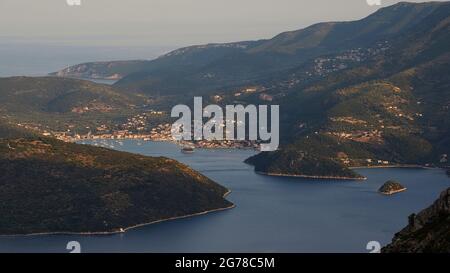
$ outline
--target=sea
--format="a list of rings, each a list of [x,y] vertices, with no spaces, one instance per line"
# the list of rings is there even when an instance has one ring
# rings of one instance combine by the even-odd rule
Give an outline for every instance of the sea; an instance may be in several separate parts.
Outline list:
[[[368,253],[368,242],[375,242],[381,246],[390,242],[395,233],[407,225],[408,216],[421,210],[434,202],[442,191],[450,186],[450,180],[442,169],[387,168],[383,169],[360,169],[356,171],[369,178],[363,181],[321,180],[266,176],[255,173],[253,167],[244,163],[245,159],[255,154],[254,150],[224,149],[198,149],[192,154],[183,154],[175,143],[134,140],[126,140],[121,143],[111,140],[96,144],[114,149],[151,156],[163,156],[179,160],[231,190],[231,194],[226,198],[237,206],[233,209],[140,227],[121,234],[84,236],[74,235],[55,235],[0,237],[0,252],[68,252],[67,243],[74,241],[79,242],[82,252],[179,253],[229,252],[284,253],[324,252],[343,253]],[[391,196],[381,195],[377,190],[389,179],[395,179],[407,187],[407,191]],[[94,145],[94,142],[86,142],[85,145]]]

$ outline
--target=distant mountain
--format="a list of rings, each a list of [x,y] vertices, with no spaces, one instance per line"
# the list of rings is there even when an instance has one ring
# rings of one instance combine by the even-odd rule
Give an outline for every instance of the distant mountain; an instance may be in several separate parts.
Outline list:
[[[414,214],[409,217],[409,224],[405,228],[395,235],[391,243],[382,249],[383,253],[449,253],[450,251],[450,188],[443,192],[435,203],[417,214]]]
[[[2,204],[0,208],[0,235],[40,233],[66,233],[70,232],[85,233],[118,232],[129,227],[152,222],[228,208],[233,205],[223,198],[228,190],[188,167],[171,159],[161,157],[153,158],[84,145],[71,144],[52,139],[31,137],[23,138],[3,138],[5,130],[0,130],[0,199]],[[11,131],[6,136],[11,137]]]
[[[85,63],[70,67],[64,69],[50,74],[52,76],[74,78],[99,79],[103,79],[118,80],[122,78],[127,75],[140,71],[146,67],[147,61],[141,60],[137,60],[133,61],[121,61],[101,62]]]
[[[286,32],[279,35],[251,49],[250,52],[274,52],[294,54],[305,53],[305,50],[312,50],[321,51],[321,55],[327,52],[333,52],[340,49],[344,49],[362,46],[367,47],[383,39],[395,37],[412,29],[423,22],[422,21],[444,5],[445,3],[432,2],[424,3],[410,3],[402,2],[389,7],[382,8],[373,14],[361,20],[346,22],[339,22],[319,23],[301,30]]]
[[[425,20],[440,10],[448,6],[447,2],[433,2],[416,4],[404,2],[382,9],[364,19],[351,22],[342,22],[320,23],[301,30],[283,33],[269,40],[251,41],[226,44],[214,44],[181,48],[152,61],[133,63],[124,63],[85,64],[72,67],[60,72],[60,76],[66,76],[101,77],[110,78],[117,74],[122,78],[115,86],[154,95],[187,94],[203,94],[236,86],[251,84],[256,80],[266,79],[277,73],[284,74],[290,69],[304,65],[315,58],[324,55],[343,53],[360,48],[371,48],[401,36],[421,26]],[[123,68],[121,73],[117,73],[119,66]],[[97,67],[90,73],[90,67]],[[89,71],[82,74],[78,71]]]

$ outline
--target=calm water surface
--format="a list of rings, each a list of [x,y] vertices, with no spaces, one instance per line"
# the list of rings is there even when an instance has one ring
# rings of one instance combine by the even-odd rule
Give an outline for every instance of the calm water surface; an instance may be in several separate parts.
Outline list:
[[[255,153],[248,150],[198,150],[192,155],[181,154],[178,146],[168,143],[143,142],[128,140],[121,146],[115,143],[115,149],[155,156],[165,156],[179,160],[232,190],[228,198],[238,206],[234,209],[202,216],[161,223],[135,229],[124,234],[103,236],[70,236],[62,235],[40,236],[0,237],[0,252],[67,252],[66,245],[68,241],[80,241],[83,252],[367,252],[366,247],[367,242],[375,240],[383,244],[389,243],[393,235],[406,225],[408,215],[419,211],[432,203],[438,196],[441,191],[450,186],[450,180],[442,170],[406,169],[364,169],[358,171],[370,179],[364,182],[342,181],[324,181],[294,178],[271,177],[255,174],[250,166],[243,163],[244,159]],[[388,197],[377,193],[377,189],[388,179],[396,179],[409,189],[405,192]]]
[[[169,46],[165,47],[139,46],[131,47],[109,46],[75,46],[63,44],[47,43],[23,40],[15,41],[3,39],[0,42],[0,77],[21,76],[46,76],[49,72],[54,72],[72,65],[88,62],[101,61],[145,59],[153,59],[161,55],[170,51],[173,47]]]

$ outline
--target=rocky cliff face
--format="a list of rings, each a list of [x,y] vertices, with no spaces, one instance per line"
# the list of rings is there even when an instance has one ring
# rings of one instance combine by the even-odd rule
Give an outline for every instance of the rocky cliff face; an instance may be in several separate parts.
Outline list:
[[[443,192],[438,200],[432,205],[416,215],[414,214],[409,217],[409,224],[403,230],[396,234],[391,244],[390,244],[381,250],[386,253],[419,253],[423,252],[440,253],[450,253],[450,188],[449,188]]]

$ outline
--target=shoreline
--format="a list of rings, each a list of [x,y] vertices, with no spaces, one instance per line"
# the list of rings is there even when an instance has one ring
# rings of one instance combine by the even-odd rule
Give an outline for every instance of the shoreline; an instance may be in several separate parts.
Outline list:
[[[136,140],[146,142],[160,142],[171,143],[181,147],[185,144],[193,144],[191,143],[181,143],[177,141],[162,139],[147,139],[147,137],[131,137],[115,138],[99,137],[101,138],[77,139],[73,138],[66,140],[61,140],[66,142],[80,144],[80,142],[90,141],[92,142],[105,140],[112,141],[117,141]],[[217,146],[213,147],[203,146],[199,146],[193,145],[196,149],[215,150],[213,149],[222,150],[248,150],[259,151],[259,148],[255,147],[243,146]],[[93,145],[91,144],[81,144],[84,145]]]
[[[171,221],[181,219],[189,218],[208,214],[232,209],[236,207],[236,206],[233,202],[231,206],[204,211],[187,215],[171,217],[164,219],[157,220],[145,223],[135,225],[127,227],[122,230],[113,231],[95,232],[47,232],[35,233],[13,234],[0,234],[0,238],[3,237],[30,237],[35,236],[58,235],[71,235],[86,236],[90,236],[113,235],[122,234],[134,229],[151,225]],[[229,190],[222,197],[225,198],[233,191]]]
[[[383,192],[379,191],[380,194],[388,196],[393,195],[398,193],[403,192],[407,190],[407,188],[402,189],[389,192]]]
[[[435,167],[431,167],[420,165],[415,165],[402,164],[398,165],[394,165],[376,166],[361,166],[349,167],[349,169],[372,169],[393,168],[408,168],[427,169],[444,169],[446,168]]]
[[[290,174],[274,173],[260,172],[256,171],[254,172],[261,175],[274,176],[282,177],[305,178],[321,180],[346,180],[363,181],[369,179],[366,177],[337,177],[331,176],[309,175],[298,175]],[[365,169],[373,169],[396,168],[400,168],[421,169],[430,169],[428,170],[437,169],[441,169],[445,171],[447,169],[440,167],[431,167],[420,165],[403,165],[397,165],[375,166],[364,166],[348,167],[352,170]]]
[[[255,173],[263,175],[271,176],[286,177],[308,178],[312,179],[323,180],[355,180],[360,181],[367,180],[367,177],[341,177],[327,176],[307,175],[301,175],[287,174],[275,173],[271,173],[261,172],[255,171]]]

